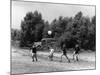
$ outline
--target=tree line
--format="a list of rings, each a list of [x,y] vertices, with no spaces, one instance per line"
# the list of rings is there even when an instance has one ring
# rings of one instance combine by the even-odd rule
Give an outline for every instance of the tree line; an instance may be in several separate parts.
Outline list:
[[[66,17],[60,16],[57,18],[55,18],[50,24],[47,20],[46,22],[42,17],[42,14],[40,12],[36,11],[34,12],[30,12],[26,13],[26,15],[22,21],[21,22],[21,29],[19,30],[15,29],[11,29],[11,40],[15,41],[17,41],[15,40],[20,41],[20,47],[27,47],[31,46],[34,42],[39,41],[41,41],[42,38],[47,38],[49,37],[47,32],[49,31],[47,30],[51,30],[53,32],[51,37],[57,39],[58,41],[57,40],[57,44],[59,47],[62,43],[66,43],[66,44],[68,48],[75,47],[73,46],[77,43],[79,43],[81,47],[82,48],[86,50],[90,49],[91,50],[95,50],[96,42],[96,16],[90,17],[92,18],[85,16],[83,16],[83,13],[81,11],[77,13],[74,17]]]

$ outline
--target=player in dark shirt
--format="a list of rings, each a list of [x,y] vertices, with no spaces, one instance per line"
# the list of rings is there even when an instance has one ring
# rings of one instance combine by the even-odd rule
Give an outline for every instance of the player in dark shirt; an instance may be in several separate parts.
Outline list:
[[[37,49],[36,45],[32,45],[34,46],[31,48],[32,56],[33,61],[32,59],[33,63],[35,58],[37,62]]]
[[[74,53],[73,54],[73,60],[75,60],[74,56],[75,57],[76,57],[77,62],[79,59],[78,59],[80,48],[78,44],[76,44]]]
[[[64,44],[62,48],[62,50],[61,61],[62,63],[62,56],[65,56],[69,63],[70,61],[67,55],[66,49],[66,45]]]

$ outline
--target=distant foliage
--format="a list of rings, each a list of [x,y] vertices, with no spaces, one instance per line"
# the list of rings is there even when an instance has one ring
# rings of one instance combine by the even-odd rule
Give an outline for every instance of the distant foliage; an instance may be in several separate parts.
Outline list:
[[[21,34],[20,30],[15,29],[11,29],[11,40],[14,41],[19,41],[20,39]]]
[[[82,49],[89,50],[89,49],[91,50],[95,50],[96,44],[95,46],[96,42],[96,16],[94,16],[91,18],[83,16],[82,12],[81,11],[77,13],[74,17],[67,17],[59,16],[58,19],[54,19],[50,24],[48,21],[44,21],[42,18],[42,14],[37,11],[33,12],[35,13],[31,12],[28,12],[24,18],[25,19],[21,21],[21,29],[20,31],[14,30],[12,28],[11,33],[12,40],[20,40],[20,46],[22,47],[26,47],[31,45],[35,42],[37,41],[41,41],[41,39],[46,38],[50,37],[49,36],[47,32],[49,31],[47,30],[51,30],[52,32],[52,33],[51,37],[57,39],[55,40],[59,40],[56,43],[56,44],[58,47],[62,47],[63,43],[64,45],[65,43],[67,48],[71,48],[75,47],[75,44],[79,44]]]
[[[75,47],[75,44],[79,44],[81,48],[85,49],[86,50],[90,49],[91,50],[95,50],[95,45],[96,39],[95,41],[96,37],[95,39],[96,34],[95,32],[96,22],[95,22],[96,20],[94,15],[90,21],[90,18],[88,17],[84,17],[82,14],[82,12],[78,12],[75,16],[74,18],[70,17],[62,17],[60,16],[58,20],[56,19],[53,20],[51,24],[52,28],[52,29],[54,32],[55,33],[54,38],[57,38],[58,40],[59,47],[60,45],[61,47],[63,43],[67,45],[66,46],[67,48],[71,48]]]

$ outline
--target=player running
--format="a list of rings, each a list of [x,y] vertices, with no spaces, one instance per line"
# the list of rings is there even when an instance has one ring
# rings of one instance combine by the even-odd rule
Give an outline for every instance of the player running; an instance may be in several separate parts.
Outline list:
[[[31,49],[32,56],[32,60],[34,63],[34,58],[37,62],[38,61],[37,58],[37,49],[36,45],[33,45]]]
[[[53,53],[54,55],[54,51],[53,47],[49,47],[50,52],[48,57],[49,57],[50,60],[53,61],[53,55],[54,57]]]
[[[69,63],[70,61],[67,55],[66,46],[67,45],[63,44],[62,51],[61,59],[60,62],[62,62],[62,56],[65,56]]]
[[[74,56],[75,58],[76,56],[76,61],[80,60],[78,59],[79,55],[80,48],[78,44],[76,44],[74,53],[73,54],[73,60],[75,60]]]

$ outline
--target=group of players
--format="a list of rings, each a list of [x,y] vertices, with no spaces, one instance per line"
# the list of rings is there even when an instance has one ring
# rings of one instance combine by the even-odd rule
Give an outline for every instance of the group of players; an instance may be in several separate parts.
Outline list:
[[[35,60],[38,61],[37,54],[37,45],[34,44],[31,48],[32,59],[33,63]],[[78,59],[80,48],[78,44],[76,44],[74,49],[73,56],[73,60],[78,61]],[[70,64],[70,60],[67,55],[66,46],[64,43],[61,49],[62,53],[60,62],[62,62],[62,58],[64,55]],[[48,47],[49,51],[49,55],[48,56],[51,61],[53,61],[54,54],[54,50],[55,51],[53,46],[50,46]]]

